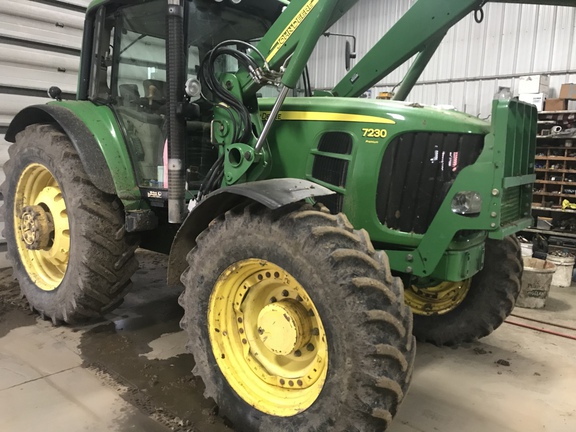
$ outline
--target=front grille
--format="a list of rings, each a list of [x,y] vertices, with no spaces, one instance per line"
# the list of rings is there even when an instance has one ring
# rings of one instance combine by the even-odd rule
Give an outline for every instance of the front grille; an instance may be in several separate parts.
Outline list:
[[[342,212],[343,206],[343,195],[339,193],[318,197],[316,197],[316,201],[323,204],[329,209],[332,214],[336,214]]]
[[[425,233],[445,198],[455,178],[462,169],[474,163],[483,149],[484,135],[445,133],[412,132],[395,137],[386,149],[381,165],[376,198],[376,212],[381,223],[391,229],[421,234]]]
[[[316,155],[314,161],[312,172],[314,178],[338,187],[345,187],[346,183],[346,178],[348,166],[348,161],[342,159],[334,158],[326,156]]]
[[[522,218],[522,210],[523,193],[521,187],[512,187],[504,190],[503,191],[501,209],[501,227],[507,224],[518,220]]]
[[[326,152],[349,155],[352,151],[353,140],[351,135],[349,133],[341,132],[326,132],[321,138],[318,147],[318,151]]]
[[[312,178],[343,189],[346,185],[347,175],[349,163],[345,156],[338,155],[351,155],[353,147],[353,138],[349,133],[341,132],[326,132],[321,137],[318,144],[318,151],[336,154],[332,156],[315,154],[312,170]],[[334,214],[342,211],[344,198],[342,193],[336,193],[336,194],[318,198],[318,201],[324,204]]]

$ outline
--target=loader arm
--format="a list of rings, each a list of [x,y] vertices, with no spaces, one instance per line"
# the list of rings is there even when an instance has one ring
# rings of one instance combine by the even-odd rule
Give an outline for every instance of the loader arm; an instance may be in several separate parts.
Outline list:
[[[289,88],[295,87],[318,40],[324,32],[358,2],[358,0],[295,0],[290,2],[286,8],[257,45],[257,49],[264,57],[271,70],[279,70],[285,65],[285,69],[281,81],[283,85]],[[249,98],[267,83],[263,81],[257,82],[246,70],[238,73],[237,77],[245,99]],[[253,59],[263,67],[263,62],[259,55],[253,54]],[[290,58],[289,62],[285,61]]]
[[[481,4],[481,0],[418,0],[409,10],[367,53],[344,77],[332,90],[333,96],[350,97],[358,97],[415,55],[425,51],[426,61],[416,61],[417,66],[409,71],[414,83],[426,66],[438,46],[438,39],[442,38],[450,28]]]
[[[417,55],[416,59],[409,70],[394,98],[396,100],[404,100],[429,62],[447,31],[463,18],[480,7],[486,2],[479,0],[418,0],[411,8],[367,53],[336,85],[331,92],[334,96],[349,97],[358,97],[391,73],[413,56]],[[576,0],[489,0],[495,3],[510,3],[563,6],[576,6]]]

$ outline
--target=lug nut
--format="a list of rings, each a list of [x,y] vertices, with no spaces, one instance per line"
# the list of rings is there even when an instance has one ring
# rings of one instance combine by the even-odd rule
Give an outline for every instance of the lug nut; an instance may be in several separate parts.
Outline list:
[[[302,354],[300,350],[296,350],[294,353],[295,358],[296,357],[300,357]]]
[[[283,289],[282,294],[284,297],[288,297],[289,296],[289,292],[286,290],[284,290]]]
[[[315,347],[314,346],[313,344],[309,343],[306,347],[307,350],[311,352],[312,351],[313,351]]]
[[[278,301],[277,300],[275,297],[273,297],[270,299],[270,303],[274,303]]]
[[[318,336],[319,336],[319,329],[317,328],[313,328],[311,332],[313,334],[311,335]]]

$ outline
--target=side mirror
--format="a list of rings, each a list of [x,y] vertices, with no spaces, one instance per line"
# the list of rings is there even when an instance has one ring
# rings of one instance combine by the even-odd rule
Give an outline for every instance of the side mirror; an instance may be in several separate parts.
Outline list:
[[[351,46],[350,41],[347,40],[345,43],[345,66],[347,71],[350,70],[351,62],[352,59],[356,59],[356,52],[354,51],[353,50]]]

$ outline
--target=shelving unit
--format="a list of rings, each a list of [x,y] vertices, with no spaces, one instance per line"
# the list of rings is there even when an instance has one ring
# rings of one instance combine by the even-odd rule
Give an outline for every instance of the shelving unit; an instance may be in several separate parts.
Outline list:
[[[536,176],[533,199],[533,207],[540,207],[557,208],[561,209],[563,200],[566,199],[576,202],[576,138],[559,138],[552,136],[540,136],[537,141],[536,154],[536,162],[535,166]]]
[[[576,210],[568,209],[562,210],[562,204],[565,199],[576,204],[576,130],[571,134],[565,134],[566,130],[576,128],[576,111],[547,111],[538,113],[538,129],[535,164],[536,179],[534,184],[532,210],[535,222],[539,219],[549,222],[558,227],[561,225],[561,221],[572,218],[576,221]],[[568,242],[573,243],[576,238],[576,223],[569,225],[570,229],[552,230],[533,228],[523,231],[533,234],[543,234],[547,236],[562,237]],[[560,126],[564,133],[554,134],[552,128]]]
[[[535,166],[536,178],[533,194],[533,210],[562,211],[562,202],[566,199],[576,204],[576,132],[567,136],[563,133],[557,134],[553,133],[553,128],[558,127],[565,131],[576,127],[576,111],[543,111],[538,114],[538,131]]]

